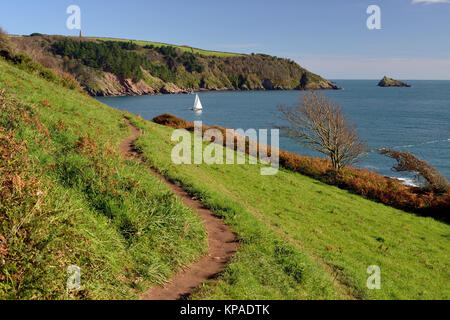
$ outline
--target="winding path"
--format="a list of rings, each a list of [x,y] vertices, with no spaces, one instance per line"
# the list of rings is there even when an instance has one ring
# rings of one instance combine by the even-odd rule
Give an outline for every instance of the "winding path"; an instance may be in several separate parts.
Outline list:
[[[179,186],[167,180],[163,175],[150,168],[151,173],[156,176],[163,182],[169,186],[173,193],[177,195],[184,204],[191,209],[202,219],[208,235],[208,255],[193,263],[177,274],[163,287],[154,287],[142,295],[140,299],[147,300],[177,300],[189,298],[193,290],[207,280],[215,278],[219,272],[223,270],[238,248],[237,238],[234,232],[227,226],[199,201],[194,199],[184,190]],[[125,119],[127,123],[132,131],[132,135],[123,141],[120,145],[120,150],[123,156],[129,158],[134,158],[142,163],[142,156],[134,149],[134,142],[142,133],[127,119]]]

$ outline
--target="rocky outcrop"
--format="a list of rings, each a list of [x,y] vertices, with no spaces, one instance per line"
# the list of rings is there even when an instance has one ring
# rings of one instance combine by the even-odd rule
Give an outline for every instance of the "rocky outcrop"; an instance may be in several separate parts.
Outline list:
[[[379,87],[412,87],[406,83],[384,76],[383,78],[378,84]]]
[[[104,73],[103,77],[95,79],[95,85],[87,86],[84,88],[90,95],[95,96],[136,96],[143,95],[166,94],[185,94],[192,93],[194,89],[183,89],[178,87],[172,83],[161,83],[163,84],[156,83],[156,87],[151,86],[143,80],[136,83],[131,79],[121,79],[115,75],[110,73]]]
[[[89,94],[93,96],[116,96],[139,95],[170,94],[186,94],[193,93],[195,89],[189,88],[181,88],[172,83],[157,82],[150,85],[142,80],[136,83],[129,79],[119,79],[116,75],[109,73],[105,73],[101,79],[96,79],[96,85],[84,87]],[[263,80],[261,84],[249,87],[245,85],[238,89],[231,87],[218,87],[208,86],[204,88],[196,88],[197,91],[234,91],[265,90],[269,91],[286,90],[340,90],[341,88],[329,81],[311,73],[305,73],[301,78],[300,83],[297,87],[276,85],[269,79]]]
[[[195,90],[188,88],[189,89],[184,89],[180,88],[174,84],[172,83],[165,83],[163,87],[161,88],[160,89],[158,93],[165,94],[186,94],[191,93]]]
[[[331,82],[317,75],[313,74],[309,72],[305,72],[302,76],[301,80],[300,81],[300,85],[295,89],[304,90],[340,90],[341,88],[334,83]]]
[[[137,95],[142,95],[155,94],[156,92],[153,88],[147,85],[144,81],[140,81],[136,83],[129,79],[121,79],[115,75],[111,73],[104,72],[102,76],[96,77],[89,86],[85,86],[85,90],[92,96],[114,96]]]

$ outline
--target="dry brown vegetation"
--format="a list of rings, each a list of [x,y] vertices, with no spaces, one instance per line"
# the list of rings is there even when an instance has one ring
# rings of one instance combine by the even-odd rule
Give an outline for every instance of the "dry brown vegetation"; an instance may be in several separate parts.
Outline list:
[[[0,282],[9,283],[13,286],[18,286],[28,269],[38,265],[35,247],[42,244],[38,235],[32,234],[30,226],[38,219],[40,214],[45,211],[44,204],[45,192],[42,191],[43,185],[30,169],[30,162],[26,155],[26,143],[18,143],[13,133],[0,127]]]
[[[435,168],[429,164],[424,161],[419,159],[412,154],[408,152],[397,151],[390,149],[380,149],[379,152],[381,154],[392,158],[397,161],[397,165],[392,168],[398,172],[406,172],[415,173],[418,179],[423,178],[425,181],[425,188],[431,191],[438,193],[446,193],[449,189],[449,185],[447,179]]]
[[[76,144],[76,147],[79,152],[85,155],[94,155],[98,153],[98,148],[97,144],[94,139],[93,139],[89,136],[85,137],[79,137],[79,138]]]
[[[357,169],[349,167],[342,168],[339,172],[335,170],[331,162],[326,159],[315,158],[299,155],[285,151],[280,151],[279,156],[280,165],[282,168],[308,176],[328,184],[336,186],[340,188],[396,208],[426,216],[430,216],[448,222],[450,209],[450,192],[440,194],[420,188],[405,186],[398,180],[382,176],[377,173],[363,169]],[[153,122],[174,128],[180,128],[192,131],[194,130],[194,124],[170,114],[163,114],[153,119]],[[212,128],[221,130],[225,137],[226,134],[226,128],[204,126],[202,131]],[[249,154],[249,141],[247,138],[246,143],[246,153]],[[271,154],[269,146],[268,155]],[[223,140],[225,145],[226,139]]]

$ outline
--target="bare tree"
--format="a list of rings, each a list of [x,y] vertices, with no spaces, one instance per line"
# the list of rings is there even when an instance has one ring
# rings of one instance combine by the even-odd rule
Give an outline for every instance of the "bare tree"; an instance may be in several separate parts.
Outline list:
[[[378,150],[379,153],[394,159],[397,161],[397,165],[392,168],[398,172],[408,172],[415,173],[417,177],[422,177],[425,181],[425,188],[433,191],[437,193],[444,193],[448,191],[449,186],[446,178],[435,168],[429,164],[424,161],[419,159],[412,154],[408,152],[404,152],[398,151],[391,149],[387,149],[383,148]]]
[[[281,118],[288,121],[289,125],[278,128],[297,142],[321,153],[327,156],[331,161],[334,168],[338,171],[344,167],[355,163],[362,157],[366,155],[367,148],[365,144],[359,137],[355,126],[348,121],[346,116],[342,113],[341,108],[338,104],[327,98],[323,95],[312,92],[304,94],[300,100],[300,104],[292,106],[279,106],[278,108],[282,115]]]

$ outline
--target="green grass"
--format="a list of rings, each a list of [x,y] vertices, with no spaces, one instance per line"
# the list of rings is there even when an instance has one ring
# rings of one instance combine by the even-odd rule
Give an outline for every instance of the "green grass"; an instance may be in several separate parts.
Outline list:
[[[123,120],[125,113],[109,108],[88,96],[47,81],[38,73],[32,75],[0,59],[0,176],[0,299],[135,299],[145,288],[164,282],[184,265],[194,261],[206,252],[206,235],[200,219],[174,196],[166,186],[149,173],[148,167],[154,167],[198,198],[237,233],[240,243],[239,250],[217,280],[211,280],[195,290],[192,299],[449,299],[449,258],[450,230],[447,224],[387,207],[295,173],[281,170],[276,176],[260,176],[260,165],[172,165],[170,157],[174,143],[170,142],[171,129],[128,115],[145,133],[137,142],[147,163],[122,159],[117,144],[131,133]],[[83,289],[76,292],[66,292],[67,268],[70,264],[81,267]],[[366,268],[377,264],[381,269],[381,290],[368,290]]]
[[[0,125],[3,129],[2,144],[14,158],[0,161],[1,176],[0,181],[0,235],[7,240],[1,243],[0,258],[4,258],[5,264],[0,263],[0,299],[135,299],[146,287],[165,282],[183,266],[195,260],[205,252],[206,242],[205,230],[199,218],[176,198],[166,186],[135,161],[122,159],[117,144],[131,134],[123,119],[124,113],[112,109],[84,94],[53,84],[38,76],[24,72],[0,59]],[[70,264],[81,267],[82,291],[66,292],[67,268]],[[21,143],[26,146],[26,150],[18,150]]]
[[[109,41],[114,41],[127,42],[132,41],[136,44],[140,46],[152,45],[156,47],[168,46],[175,47],[185,52],[197,53],[205,56],[220,57],[224,57],[239,56],[243,54],[226,52],[206,50],[191,47],[187,46],[175,45],[157,42],[137,40],[119,39],[115,38],[101,37],[87,37],[90,39]]]
[[[236,230],[242,239],[242,247],[231,265],[227,268],[218,282],[211,282],[198,290],[193,297],[197,299],[208,298],[281,298],[285,299],[308,298],[418,299],[450,299],[448,248],[450,244],[450,229],[447,224],[394,209],[298,174],[283,170],[274,176],[260,176],[260,165],[172,165],[170,159],[171,149],[175,144],[170,142],[171,129],[152,124],[137,123],[148,132],[137,142],[149,163],[196,195]],[[381,269],[381,290],[369,290],[365,284],[369,275],[365,272],[370,265],[378,265]],[[279,259],[276,248],[277,243],[289,244],[290,250],[296,258],[286,257]],[[295,273],[285,263],[299,265],[305,270],[297,284],[292,283]]]

